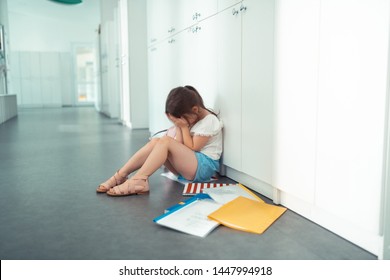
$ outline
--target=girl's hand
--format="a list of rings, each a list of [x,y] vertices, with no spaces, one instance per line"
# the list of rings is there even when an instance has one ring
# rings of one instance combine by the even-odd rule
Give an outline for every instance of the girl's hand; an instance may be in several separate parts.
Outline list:
[[[189,123],[188,122],[185,118],[182,117],[177,119],[176,118],[175,125],[181,128],[184,127],[189,127]]]
[[[169,114],[167,114],[168,119],[177,127],[180,129],[180,133],[182,138],[183,144],[189,148],[194,151],[199,151],[206,145],[210,138],[211,137],[201,136],[191,136],[189,125],[190,125],[186,118],[180,117],[182,118],[177,118]]]
[[[187,127],[189,126],[188,122],[185,118],[181,117],[182,118],[177,118],[171,115],[169,115],[169,119],[173,122],[175,126],[182,128],[183,127]]]

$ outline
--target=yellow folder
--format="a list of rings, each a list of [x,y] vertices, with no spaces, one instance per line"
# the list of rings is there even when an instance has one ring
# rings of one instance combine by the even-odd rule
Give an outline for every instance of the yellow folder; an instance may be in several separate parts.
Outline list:
[[[286,211],[286,208],[268,204],[264,202],[257,201],[241,196],[224,205],[209,215],[208,218],[216,221],[228,227],[253,233],[261,234]]]

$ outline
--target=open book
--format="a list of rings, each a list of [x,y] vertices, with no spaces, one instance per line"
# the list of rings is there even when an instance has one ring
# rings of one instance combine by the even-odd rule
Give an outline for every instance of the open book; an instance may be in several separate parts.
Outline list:
[[[215,201],[209,196],[204,194],[200,194],[186,201],[178,204],[166,210],[166,213],[154,219],[153,221],[158,224],[164,226],[189,234],[201,237],[205,237],[214,229],[219,225],[219,223],[208,218],[207,216],[222,206]]]

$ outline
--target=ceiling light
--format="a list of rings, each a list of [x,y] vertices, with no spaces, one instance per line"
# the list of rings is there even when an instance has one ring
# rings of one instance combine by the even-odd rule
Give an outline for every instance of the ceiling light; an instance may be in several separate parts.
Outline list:
[[[77,4],[82,3],[82,0],[51,0],[51,1],[60,3],[65,4]]]

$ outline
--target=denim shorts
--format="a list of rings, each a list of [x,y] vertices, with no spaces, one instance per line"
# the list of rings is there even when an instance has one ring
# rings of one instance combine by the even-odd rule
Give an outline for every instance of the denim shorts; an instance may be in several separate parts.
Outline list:
[[[195,152],[198,164],[197,170],[194,179],[188,182],[203,182],[210,181],[210,180],[215,173],[219,170],[220,166],[219,160],[214,160],[206,155],[200,152]],[[182,179],[186,180],[180,175],[179,174],[179,179],[184,180]]]

